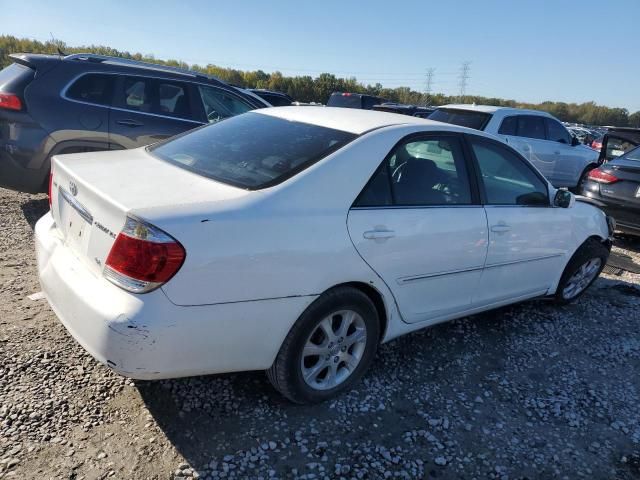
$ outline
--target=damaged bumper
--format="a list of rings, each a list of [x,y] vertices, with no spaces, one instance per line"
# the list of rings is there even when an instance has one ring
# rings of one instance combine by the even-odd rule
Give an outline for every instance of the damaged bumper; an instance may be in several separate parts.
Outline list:
[[[161,289],[141,295],[126,292],[93,272],[65,246],[49,213],[36,223],[36,246],[39,276],[43,291],[51,307],[68,331],[98,361],[125,376],[140,379],[157,379],[236,371],[265,369],[270,367],[284,339],[295,320],[316,297],[312,296],[185,307],[172,304]]]

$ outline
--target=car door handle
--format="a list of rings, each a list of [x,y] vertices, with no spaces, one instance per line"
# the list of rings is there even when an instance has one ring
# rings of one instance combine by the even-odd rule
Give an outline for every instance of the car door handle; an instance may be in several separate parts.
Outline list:
[[[391,230],[374,230],[370,231],[365,231],[362,236],[366,239],[374,239],[372,240],[381,239],[386,239],[391,238],[395,236],[395,232]]]
[[[143,123],[138,122],[133,120],[126,119],[124,120],[120,120],[116,121],[117,124],[130,127],[134,127],[143,126]]]
[[[554,151],[553,153],[556,155],[560,155],[560,151]]]
[[[499,224],[491,226],[491,231],[497,233],[503,233],[507,232],[511,230],[511,226],[504,224]]]

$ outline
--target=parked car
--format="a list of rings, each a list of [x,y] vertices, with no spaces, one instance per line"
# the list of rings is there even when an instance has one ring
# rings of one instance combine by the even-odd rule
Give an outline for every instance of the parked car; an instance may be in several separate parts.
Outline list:
[[[398,114],[330,108],[284,107],[246,113],[148,147],[119,152],[97,152],[54,157],[51,184],[51,210],[36,225],[37,261],[42,288],[55,313],[80,344],[102,363],[132,378],[153,379],[266,368],[273,386],[296,403],[320,401],[349,388],[368,369],[379,343],[430,325],[531,298],[549,296],[562,305],[578,298],[598,275],[608,258],[610,226],[602,210],[576,200],[567,190],[556,190],[516,150],[481,132]]]
[[[617,229],[625,233],[636,235],[640,235],[640,147],[636,147],[620,156],[611,160],[589,173],[587,180],[583,186],[582,193],[615,219],[617,225]]]
[[[619,157],[625,153],[633,149],[640,144],[640,129],[627,127],[610,127],[607,132],[602,138],[599,159],[600,164],[607,162]]]
[[[365,109],[369,110],[373,108],[373,106],[386,102],[386,100],[380,97],[365,94],[342,92],[333,92],[330,96],[327,102],[327,106],[334,107],[338,107],[358,109]]]
[[[32,193],[47,190],[51,156],[58,154],[130,148],[152,143],[196,127],[253,109],[270,106],[258,97],[197,72],[117,58],[90,54],[62,56],[30,54],[10,55],[14,62],[0,72],[0,186]]]
[[[556,187],[568,187],[576,191],[590,170],[598,166],[598,153],[574,140],[566,129],[558,120],[548,113],[541,111],[502,107],[467,105],[449,105],[438,108],[428,119],[469,127],[487,132],[497,136],[524,155]]]
[[[270,104],[275,107],[280,106],[290,106],[293,102],[293,98],[285,93],[264,89],[250,89],[250,91],[269,103]]]
[[[421,118],[426,118],[435,111],[435,107],[427,107],[412,105],[388,102],[382,104],[373,106],[372,109],[378,111],[382,111],[407,115],[414,116]]]

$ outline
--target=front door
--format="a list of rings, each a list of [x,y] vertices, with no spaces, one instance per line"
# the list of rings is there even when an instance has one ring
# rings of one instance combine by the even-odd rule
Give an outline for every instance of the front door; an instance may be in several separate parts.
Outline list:
[[[470,145],[477,162],[489,231],[489,248],[479,287],[473,301],[475,305],[480,306],[544,294],[555,280],[566,263],[571,244],[571,226],[566,209],[552,207],[547,183],[517,154],[499,143],[484,138],[469,135]]]
[[[404,320],[411,323],[444,317],[470,308],[473,293],[478,284],[487,252],[487,224],[484,210],[478,201],[477,191],[470,180],[467,164],[460,139],[457,135],[429,134],[409,137],[389,154],[358,198],[348,215],[348,228],[352,241],[362,257],[383,280],[394,295]]]

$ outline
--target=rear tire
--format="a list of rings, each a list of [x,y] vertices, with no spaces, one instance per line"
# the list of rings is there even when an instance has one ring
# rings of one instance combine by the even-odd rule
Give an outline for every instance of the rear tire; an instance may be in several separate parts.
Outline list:
[[[271,383],[279,392],[294,403],[305,404],[321,402],[351,388],[363,375],[373,360],[379,340],[380,324],[376,307],[366,294],[357,289],[350,287],[338,287],[325,293],[312,303],[298,319],[285,339],[273,364],[266,372]]]
[[[563,273],[554,297],[555,303],[559,305],[564,305],[572,302],[579,298],[598,277],[607,262],[609,255],[609,250],[601,243],[597,240],[593,239],[589,239],[576,251],[567,265]]]

